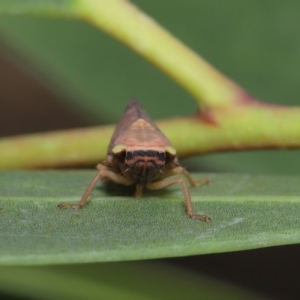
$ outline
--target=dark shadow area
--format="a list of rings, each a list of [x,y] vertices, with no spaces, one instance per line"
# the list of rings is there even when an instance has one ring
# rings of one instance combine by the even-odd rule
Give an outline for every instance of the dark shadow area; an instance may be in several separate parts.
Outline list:
[[[7,136],[23,134],[35,132],[39,132],[87,126],[90,124],[80,116],[80,114],[63,105],[64,101],[52,91],[40,83],[34,75],[30,75],[30,70],[21,67],[8,56],[4,53],[0,43],[0,136]]]
[[[283,246],[236,252],[215,254],[178,258],[164,260],[170,263],[176,265],[197,273],[198,272],[211,276],[217,279],[258,293],[274,299],[299,299],[300,291],[299,277],[300,261],[300,245],[291,245],[287,246]]]

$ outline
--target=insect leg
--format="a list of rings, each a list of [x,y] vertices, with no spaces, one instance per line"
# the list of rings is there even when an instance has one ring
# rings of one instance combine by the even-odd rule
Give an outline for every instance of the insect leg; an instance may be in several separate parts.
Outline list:
[[[181,166],[179,166],[175,168],[167,171],[165,174],[168,176],[177,175],[175,174],[180,174],[184,175],[191,185],[192,186],[200,186],[204,184],[208,184],[211,183],[211,180],[207,178],[204,178],[198,181],[195,181],[186,169]]]
[[[208,222],[211,221],[211,218],[203,214],[194,214],[193,210],[192,205],[191,197],[187,186],[185,182],[182,178],[174,178],[170,179],[167,179],[159,181],[157,181],[146,184],[146,187],[151,190],[163,189],[164,188],[170,185],[177,184],[181,184],[181,185],[183,189],[185,202],[186,206],[186,210],[188,217],[192,218],[193,219],[200,219],[204,221],[204,222]]]
[[[144,186],[142,185],[137,184],[136,186],[136,190],[135,197],[137,198],[141,198],[142,194],[142,191]]]
[[[105,166],[101,164],[97,164],[97,168],[99,171],[97,174],[90,183],[86,189],[81,199],[78,204],[64,203],[59,204],[58,207],[60,208],[64,208],[69,207],[74,209],[78,209],[84,206],[88,199],[94,187],[98,180],[102,180],[103,181],[107,179],[109,179],[117,183],[119,183],[125,185],[131,185],[132,181],[129,179],[120,174],[117,174],[111,171]]]
[[[86,189],[81,199],[78,204],[64,203],[59,204],[58,206],[60,209],[68,207],[75,209],[78,209],[84,206],[95,185],[97,182],[101,177],[101,171],[97,173],[97,174],[90,183]]]

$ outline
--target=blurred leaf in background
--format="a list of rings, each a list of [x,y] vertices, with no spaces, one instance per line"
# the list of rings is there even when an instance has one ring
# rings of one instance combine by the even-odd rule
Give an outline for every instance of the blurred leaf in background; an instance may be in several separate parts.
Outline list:
[[[254,293],[227,283],[223,283],[209,276],[196,275],[179,267],[172,267],[166,264],[149,262],[132,263],[125,262],[119,263],[91,264],[43,267],[30,267],[26,268],[18,267],[4,267],[0,268],[0,288],[10,294],[18,296],[29,297],[25,299],[126,299],[130,300],[171,299],[185,299],[198,298],[197,294],[205,298],[214,300],[223,299],[263,299]],[[20,274],[16,281],[16,273]]]

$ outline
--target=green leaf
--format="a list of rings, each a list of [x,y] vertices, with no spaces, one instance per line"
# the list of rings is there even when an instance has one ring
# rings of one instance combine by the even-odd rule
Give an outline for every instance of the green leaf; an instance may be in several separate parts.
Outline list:
[[[57,205],[61,202],[77,202],[87,185],[94,175],[96,171],[27,171],[25,172],[1,172],[0,228],[1,239],[0,250],[0,264],[5,265],[27,265],[61,263],[131,260],[233,251],[294,243],[300,242],[300,220],[298,213],[300,206],[300,189],[298,177],[233,175],[210,175],[196,174],[197,178],[210,177],[214,182],[210,185],[190,189],[195,211],[205,213],[212,218],[211,224],[187,218],[184,209],[182,193],[180,186],[173,186],[164,190],[153,192],[146,192],[142,199],[137,200],[132,197],[132,193],[120,186],[111,186],[108,191],[101,184],[95,189],[92,199],[84,208],[75,211],[70,209],[58,210]]]
[[[30,299],[114,299],[149,299],[184,299],[189,295],[200,295],[205,298],[212,299],[258,299],[257,296],[241,289],[221,282],[216,279],[186,271],[186,270],[151,261],[152,262],[132,262],[72,265],[66,266],[28,267],[0,267],[0,290],[13,295],[21,295]]]

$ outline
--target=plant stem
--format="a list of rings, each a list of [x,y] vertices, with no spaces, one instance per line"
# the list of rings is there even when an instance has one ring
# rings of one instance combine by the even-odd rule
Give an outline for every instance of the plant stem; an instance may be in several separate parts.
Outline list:
[[[202,153],[209,153],[219,151],[270,148],[293,148],[300,147],[300,108],[288,108],[250,103],[233,108],[212,110],[208,113],[184,118],[178,118],[157,122],[158,125],[170,140],[180,156],[189,156]],[[86,129],[80,129],[8,138],[0,140],[0,169],[62,167],[86,165],[94,165],[104,160],[108,143],[113,131],[113,125]]]
[[[194,96],[202,106],[218,107],[226,105],[238,99],[243,92],[241,88],[220,73],[198,55],[173,36],[159,25],[151,18],[128,1],[120,0],[100,1],[102,0],[81,0],[83,11],[84,9],[85,20],[100,28],[125,44],[162,70]]]

